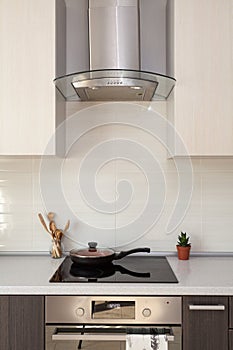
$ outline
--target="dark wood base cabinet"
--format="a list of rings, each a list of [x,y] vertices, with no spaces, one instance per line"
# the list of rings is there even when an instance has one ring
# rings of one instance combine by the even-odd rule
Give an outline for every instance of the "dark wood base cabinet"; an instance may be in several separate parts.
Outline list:
[[[233,350],[233,297],[217,296],[183,296],[182,312],[183,316],[182,325],[182,350]],[[45,344],[45,311],[44,296],[12,295],[14,296],[0,296],[0,350],[44,350]]]
[[[228,297],[202,296],[185,296],[183,299],[183,350],[228,350]]]
[[[44,296],[0,296],[0,350],[44,350]]]

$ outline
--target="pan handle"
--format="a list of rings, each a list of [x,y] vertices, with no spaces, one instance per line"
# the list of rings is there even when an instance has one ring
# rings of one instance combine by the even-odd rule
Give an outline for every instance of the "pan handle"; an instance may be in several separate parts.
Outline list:
[[[119,253],[116,253],[114,259],[114,260],[118,260],[128,255],[140,252],[143,252],[150,253],[150,248],[134,248],[136,249],[132,249],[127,251],[123,251]]]

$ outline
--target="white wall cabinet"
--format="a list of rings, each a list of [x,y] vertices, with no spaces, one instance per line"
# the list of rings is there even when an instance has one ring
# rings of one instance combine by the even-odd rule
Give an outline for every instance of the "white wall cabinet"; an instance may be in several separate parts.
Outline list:
[[[169,54],[172,58],[168,60],[169,73],[177,79],[177,84],[168,103],[168,116],[173,123],[177,131],[183,139],[188,150],[188,154],[194,156],[233,156],[233,0],[186,0],[168,1],[168,9],[170,25],[169,30]],[[182,147],[179,147],[175,136],[174,141],[174,155],[178,156],[183,155]]]
[[[65,40],[65,34],[62,30],[65,26],[65,7],[63,1],[47,0],[32,1],[28,0],[0,0],[0,7],[0,122],[0,155],[38,155],[43,154],[45,146],[56,130],[56,126],[65,115],[61,96],[56,92],[53,81],[57,71],[65,73],[65,59],[61,49]],[[56,33],[60,34],[59,45],[56,45]],[[50,154],[55,154],[56,148],[55,142]],[[56,15],[60,17],[60,21],[55,21]]]

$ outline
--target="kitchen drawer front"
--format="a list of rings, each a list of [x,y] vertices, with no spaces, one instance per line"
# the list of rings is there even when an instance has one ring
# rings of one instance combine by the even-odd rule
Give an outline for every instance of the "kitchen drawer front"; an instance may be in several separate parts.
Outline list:
[[[202,349],[209,350],[228,350],[228,297],[202,296],[187,296],[183,298],[183,350],[198,350]]]

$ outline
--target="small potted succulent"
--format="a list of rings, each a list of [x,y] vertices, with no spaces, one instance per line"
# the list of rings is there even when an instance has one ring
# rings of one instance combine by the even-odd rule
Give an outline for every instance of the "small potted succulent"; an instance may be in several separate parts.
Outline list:
[[[181,230],[181,234],[178,237],[177,246],[176,244],[178,254],[178,258],[181,260],[188,260],[189,258],[190,251],[191,247],[191,243],[189,241],[190,237],[187,237],[187,236],[186,232],[182,232]]]

